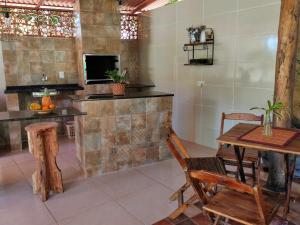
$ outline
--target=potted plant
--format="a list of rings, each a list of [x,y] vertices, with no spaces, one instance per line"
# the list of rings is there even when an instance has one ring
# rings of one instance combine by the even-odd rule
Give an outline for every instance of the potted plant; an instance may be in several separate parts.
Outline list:
[[[125,74],[121,74],[118,69],[113,69],[115,70],[110,70],[106,71],[105,75],[106,75],[112,79],[113,80],[113,84],[111,85],[112,89],[113,95],[124,95],[125,93],[125,83],[126,79]]]
[[[264,111],[264,116],[263,127],[264,125],[263,134],[265,136],[272,136],[272,115],[277,115],[280,120],[282,117],[282,113],[285,109],[283,103],[280,102],[272,104],[270,100],[267,101],[267,106],[266,108],[262,107],[254,107],[249,110],[260,110]]]

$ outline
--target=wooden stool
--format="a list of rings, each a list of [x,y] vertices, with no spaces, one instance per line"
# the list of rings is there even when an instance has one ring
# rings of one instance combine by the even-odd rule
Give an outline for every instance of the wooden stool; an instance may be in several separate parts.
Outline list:
[[[36,170],[32,175],[33,185],[33,192],[40,195],[42,201],[46,201],[50,190],[58,193],[63,192],[63,188],[61,172],[56,163],[56,156],[58,152],[57,132],[57,128],[58,124],[54,122],[43,122],[41,123],[35,123],[27,126],[25,129],[27,131],[28,139],[29,150],[35,158]]]

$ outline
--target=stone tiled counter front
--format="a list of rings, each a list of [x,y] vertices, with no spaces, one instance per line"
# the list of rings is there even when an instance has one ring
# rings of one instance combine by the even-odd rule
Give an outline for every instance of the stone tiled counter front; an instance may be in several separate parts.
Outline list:
[[[144,95],[130,96],[121,98],[89,100],[80,98],[74,101],[74,106],[83,112],[87,112],[87,116],[77,117],[75,121],[76,144],[77,156],[87,176],[112,172],[166,159],[171,157],[165,142],[172,118],[172,95],[158,92],[152,92]]]

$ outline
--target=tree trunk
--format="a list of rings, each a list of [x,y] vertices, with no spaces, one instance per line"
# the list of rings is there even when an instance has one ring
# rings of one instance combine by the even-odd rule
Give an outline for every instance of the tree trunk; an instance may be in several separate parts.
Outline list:
[[[299,8],[300,4],[299,0],[281,0],[281,8],[278,35],[278,41],[275,76],[275,85],[274,102],[282,102],[292,116],[293,93],[294,91],[295,71],[296,59],[298,36],[299,14]],[[282,154],[269,153],[269,175],[267,183],[268,187],[274,190],[280,190],[284,189],[285,180],[284,173],[284,158]],[[291,118],[286,112],[281,120],[278,117],[274,116],[274,125],[278,127],[290,128],[292,124],[291,122]]]

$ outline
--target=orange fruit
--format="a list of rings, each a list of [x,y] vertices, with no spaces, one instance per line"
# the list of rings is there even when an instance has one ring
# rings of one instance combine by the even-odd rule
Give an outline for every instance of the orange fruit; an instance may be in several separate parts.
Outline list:
[[[49,109],[55,109],[56,108],[55,104],[51,104],[47,107],[49,107]]]
[[[47,106],[42,106],[42,110],[48,110],[50,108]]]
[[[41,108],[40,104],[36,103],[31,103],[30,105],[30,109],[33,110],[40,110]]]
[[[43,96],[42,99],[42,106],[50,106],[48,105],[52,104],[51,97],[49,96]]]

